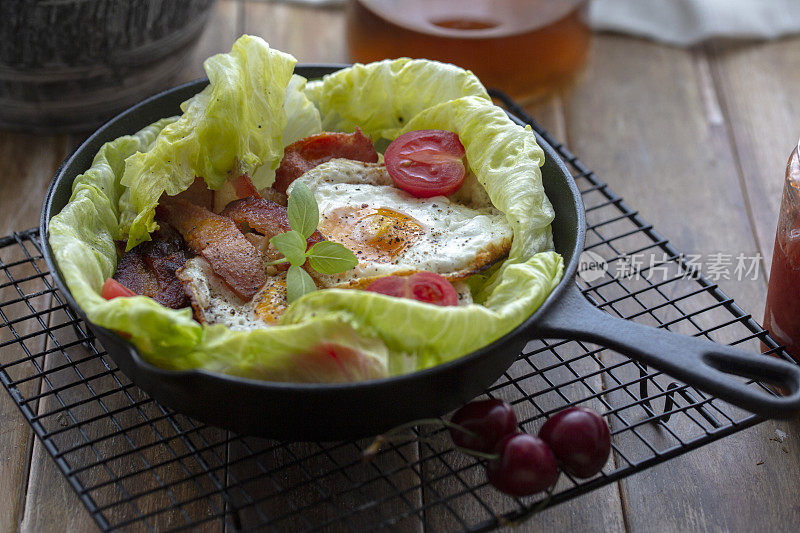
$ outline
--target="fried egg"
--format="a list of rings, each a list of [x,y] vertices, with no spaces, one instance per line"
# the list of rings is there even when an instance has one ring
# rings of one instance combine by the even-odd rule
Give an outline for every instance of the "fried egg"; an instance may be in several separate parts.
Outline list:
[[[190,300],[198,322],[209,324],[223,324],[234,330],[248,330],[275,325],[288,306],[286,299],[286,272],[281,272],[267,277],[267,282],[250,301],[244,301],[232,291],[221,277],[215,274],[209,262],[201,256],[190,258],[176,274]],[[473,302],[469,288],[465,282],[457,282],[453,284],[458,294],[458,305],[467,305]]]
[[[342,244],[354,252],[359,260],[358,267],[344,273],[328,276],[309,270],[318,288],[342,288],[363,289],[377,278],[388,275],[408,275],[421,271],[435,272],[449,279],[458,293],[458,306],[474,302],[465,279],[507,256],[513,234],[503,214],[492,206],[484,190],[473,177],[452,197],[416,198],[395,187],[384,166],[342,159],[334,159],[309,171],[299,178],[312,190],[318,203],[320,214],[319,230],[325,239]],[[239,298],[213,270],[208,261],[201,257],[193,257],[177,272],[200,323],[223,324],[235,330],[247,330],[275,325],[287,308],[285,272],[268,272],[266,283],[249,302]]]
[[[334,159],[307,172],[296,180],[305,183],[314,194],[320,210],[319,232],[328,240],[341,243],[355,253],[360,263],[354,269],[334,276],[314,275],[320,287],[362,287],[376,277],[425,271],[435,272],[454,282],[481,271],[507,256],[510,249],[513,233],[503,214],[491,205],[487,196],[475,179],[460,196],[470,202],[466,204],[447,197],[417,198],[394,186],[385,166],[342,159]]]
[[[267,277],[267,281],[249,302],[240,298],[231,290],[223,279],[214,272],[209,262],[199,255],[186,261],[183,268],[175,272],[183,284],[184,290],[189,297],[197,319],[200,323],[215,324],[224,324],[234,330],[247,330],[274,325],[288,306],[286,299],[286,272]]]

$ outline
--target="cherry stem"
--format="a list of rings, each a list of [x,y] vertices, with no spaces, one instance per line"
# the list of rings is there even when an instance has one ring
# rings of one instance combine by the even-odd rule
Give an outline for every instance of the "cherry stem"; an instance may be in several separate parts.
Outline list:
[[[507,520],[502,523],[503,526],[510,526],[515,527],[522,524],[538,513],[547,508],[554,494],[554,489],[558,482],[561,476],[561,471],[559,471],[559,475],[554,483],[546,490],[546,497],[539,502],[536,506],[524,512],[512,520]]]
[[[363,450],[362,457],[364,461],[368,461],[378,453],[383,445],[390,442],[394,436],[403,431],[421,425],[436,425],[454,429],[472,437],[477,437],[477,434],[460,425],[444,419],[436,418],[428,418],[415,420],[395,427],[383,434],[377,435],[371,444]],[[456,449],[465,453],[488,459],[493,459],[499,457],[494,454],[485,454],[464,449],[456,446]],[[422,439],[418,435],[417,438]]]
[[[488,460],[495,460],[500,458],[500,454],[487,453],[469,449],[457,446],[454,445],[454,449],[462,453],[476,457]]]

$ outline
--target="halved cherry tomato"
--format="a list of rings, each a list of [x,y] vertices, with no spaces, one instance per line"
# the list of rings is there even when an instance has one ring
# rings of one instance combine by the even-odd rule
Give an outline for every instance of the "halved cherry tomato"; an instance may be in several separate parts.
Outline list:
[[[101,290],[101,295],[104,299],[109,300],[119,297],[125,297],[136,296],[137,294],[129,289],[113,278],[107,278],[104,283]]]
[[[386,168],[396,186],[419,198],[426,198],[441,195],[449,195],[457,191],[463,183],[465,176],[465,150],[456,133],[444,130],[416,130],[404,134],[395,139],[387,148],[384,155]]]
[[[458,302],[458,295],[455,289],[447,279],[437,274],[430,272],[419,272],[410,276],[388,276],[380,278],[370,284],[365,290],[392,296],[412,299],[423,302],[443,306],[455,306]]]

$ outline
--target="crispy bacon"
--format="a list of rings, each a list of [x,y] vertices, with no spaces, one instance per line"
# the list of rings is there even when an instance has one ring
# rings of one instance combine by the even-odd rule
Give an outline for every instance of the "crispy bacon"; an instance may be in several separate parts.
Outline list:
[[[245,229],[247,227],[265,236],[269,239],[276,235],[291,230],[287,213],[287,208],[272,201],[261,198],[246,198],[231,202],[221,213],[221,216],[229,217],[241,228]],[[308,246],[312,245],[323,240],[322,235],[316,230],[308,239]]]
[[[288,204],[288,197],[286,193],[278,191],[271,186],[263,191],[262,197],[266,199],[274,202],[282,206],[286,207]]]
[[[216,213],[220,213],[230,202],[240,198],[255,197],[260,198],[261,195],[252,182],[248,174],[245,173],[237,177],[230,179],[224,183],[220,189],[214,191],[214,205],[212,210]]]
[[[299,140],[287,146],[284,150],[284,156],[276,172],[275,182],[272,187],[277,191],[285,193],[288,187],[295,179],[316,166],[334,158],[343,158],[373,163],[378,161],[378,155],[374,148],[370,139],[357,127],[355,132],[350,134],[325,132],[309,136]]]
[[[231,180],[234,189],[239,199],[240,198],[255,197],[260,199],[261,195],[246,172],[238,177]]]
[[[203,178],[199,177],[195,177],[194,181],[188,188],[177,195],[176,198],[178,198],[207,209],[212,209],[214,205],[214,192],[208,188]]]
[[[189,248],[207,259],[217,275],[221,277],[239,297],[249,300],[266,281],[263,262],[257,250],[244,236],[232,220],[180,199],[168,198],[159,207],[158,215],[174,226],[183,236]]]
[[[284,257],[274,247],[270,246],[269,241],[273,236],[291,230],[288,219],[287,208],[272,201],[261,198],[246,198],[231,202],[220,215],[230,217],[243,230],[251,229],[255,232],[244,234],[261,254],[265,261],[270,262]],[[307,249],[324,239],[319,231],[315,230],[313,234],[307,239]],[[288,269],[289,265],[285,263],[279,263],[275,268],[280,271]]]
[[[162,223],[160,230],[153,235],[153,240],[141,244],[124,254],[118,264],[113,278],[137,294],[148,296],[165,306],[176,309],[188,306],[189,302],[177,277],[174,272],[183,266],[190,254],[182,237],[171,226]]]

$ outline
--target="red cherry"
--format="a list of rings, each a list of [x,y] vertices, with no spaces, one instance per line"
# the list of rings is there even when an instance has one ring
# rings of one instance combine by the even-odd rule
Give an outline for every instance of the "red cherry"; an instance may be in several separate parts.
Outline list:
[[[557,413],[544,423],[539,432],[539,437],[547,443],[566,471],[580,478],[589,478],[601,471],[607,460],[610,453],[611,441],[609,428],[604,419],[594,411],[584,407],[571,407]]]
[[[490,399],[470,402],[459,409],[451,418],[451,422],[460,426],[473,433],[472,435],[453,427],[448,428],[454,444],[462,448],[487,453],[492,452],[496,445],[504,436],[517,431],[517,420],[513,409],[507,402],[497,399]]]
[[[486,467],[487,477],[490,483],[504,493],[518,497],[530,495],[544,490],[553,485],[557,480],[559,473],[556,457],[544,441],[537,437],[524,433],[514,433],[503,438],[495,448],[495,453],[499,454],[499,458],[490,460]]]

